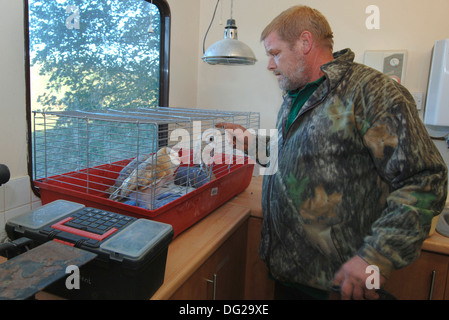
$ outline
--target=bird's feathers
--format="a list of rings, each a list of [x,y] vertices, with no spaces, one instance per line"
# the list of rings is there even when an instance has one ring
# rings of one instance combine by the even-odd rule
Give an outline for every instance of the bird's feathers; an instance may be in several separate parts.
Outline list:
[[[118,178],[121,181],[116,181],[115,190],[111,193],[109,198],[115,200],[121,200],[126,198],[133,192],[148,188],[149,187],[159,185],[158,182],[162,179],[167,182],[173,175],[176,168],[179,164],[179,157],[173,150],[167,147],[163,147],[155,154],[150,155],[142,162],[137,161],[131,165],[131,163],[123,169]],[[131,171],[127,177],[126,175]]]

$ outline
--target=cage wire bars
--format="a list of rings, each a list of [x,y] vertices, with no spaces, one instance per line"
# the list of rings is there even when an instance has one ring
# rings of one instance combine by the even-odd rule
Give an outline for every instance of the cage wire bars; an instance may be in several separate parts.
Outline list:
[[[225,122],[239,124],[246,128],[257,130],[260,126],[260,113],[252,112],[159,107],[126,110],[82,111],[33,111],[33,152],[34,180],[53,181],[61,186],[70,185],[86,192],[147,209],[154,210],[183,195],[211,181],[217,175],[223,175],[235,165],[244,161],[245,156],[240,157],[230,150],[223,131],[215,127],[216,123]]]

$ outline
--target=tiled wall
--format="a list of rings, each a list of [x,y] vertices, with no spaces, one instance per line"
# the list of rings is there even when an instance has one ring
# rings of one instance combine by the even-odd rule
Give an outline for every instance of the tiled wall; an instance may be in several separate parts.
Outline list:
[[[29,177],[25,176],[23,177],[12,179],[0,187],[0,242],[7,236],[4,230],[4,226],[7,220],[18,215],[25,213],[42,205],[39,198],[35,196],[31,189]]]

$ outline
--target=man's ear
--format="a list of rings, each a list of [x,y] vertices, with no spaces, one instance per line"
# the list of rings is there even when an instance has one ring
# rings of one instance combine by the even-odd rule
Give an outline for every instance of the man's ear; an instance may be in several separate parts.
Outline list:
[[[308,54],[312,49],[314,40],[312,34],[308,31],[303,31],[300,36],[299,38],[302,48],[304,54]]]

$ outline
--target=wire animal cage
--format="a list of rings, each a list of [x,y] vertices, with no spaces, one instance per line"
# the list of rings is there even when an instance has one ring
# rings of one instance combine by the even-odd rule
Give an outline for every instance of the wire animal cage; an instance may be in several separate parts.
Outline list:
[[[231,148],[222,129],[215,128],[217,123],[224,122],[239,124],[246,128],[258,129],[260,125],[259,113],[247,112],[158,107],[129,110],[34,112],[33,156],[34,184],[39,190],[43,203],[64,199],[79,202],[89,206],[133,216],[147,218],[172,224],[176,235],[246,188],[251,179],[254,164],[243,154],[238,154]]]

